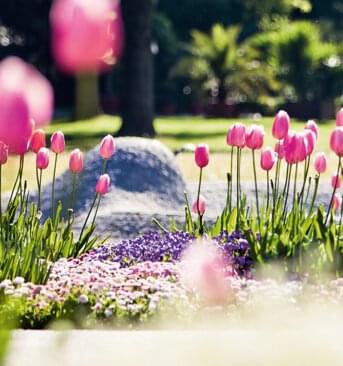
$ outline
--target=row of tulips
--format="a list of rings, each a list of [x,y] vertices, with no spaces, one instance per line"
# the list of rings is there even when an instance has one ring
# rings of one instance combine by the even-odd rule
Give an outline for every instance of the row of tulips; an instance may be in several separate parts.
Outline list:
[[[236,123],[228,129],[227,143],[230,148],[227,199],[223,213],[212,228],[205,227],[203,217],[206,210],[207,202],[201,194],[201,189],[203,169],[210,163],[209,147],[205,144],[198,145],[195,150],[195,162],[200,172],[197,198],[192,206],[192,211],[198,215],[198,222],[193,222],[188,201],[186,207],[186,230],[200,234],[216,234],[223,230],[241,229],[249,238],[256,261],[264,262],[268,259],[299,256],[298,250],[302,251],[305,247],[313,249],[313,243],[325,243],[325,259],[321,258],[322,262],[334,262],[337,266],[342,264],[336,257],[343,257],[342,222],[342,194],[339,190],[341,186],[343,146],[343,107],[337,114],[335,127],[330,136],[330,148],[338,157],[337,169],[331,177],[332,194],[325,211],[325,206],[316,205],[320,178],[327,169],[327,156],[322,152],[314,153],[319,135],[319,129],[315,121],[311,120],[307,122],[303,131],[299,132],[292,130],[290,116],[284,111],[279,111],[275,117],[272,129],[272,135],[276,139],[275,148],[263,147],[265,134],[263,126],[253,125],[247,128],[243,123]],[[243,149],[251,149],[255,194],[255,205],[248,204],[241,185],[241,158]],[[261,196],[257,174],[256,153],[260,149],[260,168],[266,172],[266,195]],[[281,179],[281,170],[283,164],[286,169],[285,179]],[[299,182],[299,170],[302,166],[304,171],[303,179]],[[309,175],[313,157],[314,178]],[[318,244],[317,249],[323,253],[322,246]],[[236,171],[232,168],[236,158]],[[334,217],[334,213],[338,214],[339,222]],[[299,270],[300,259],[295,269]],[[270,175],[274,167],[274,175]]]
[[[68,209],[68,218],[65,223],[62,213],[62,203],[55,200],[55,190],[56,172],[59,155],[65,152],[65,139],[62,131],[58,131],[52,134],[50,144],[50,150],[46,146],[46,136],[44,130],[36,129],[28,140],[26,151],[30,150],[36,154],[36,173],[38,192],[37,203],[29,202],[28,193],[23,174],[25,154],[21,154],[18,172],[6,209],[3,211],[0,203],[0,278],[13,278],[18,275],[33,282],[43,282],[47,279],[51,263],[62,257],[75,257],[89,250],[98,242],[98,238],[91,237],[95,229],[95,222],[102,196],[108,193],[110,185],[110,178],[106,171],[107,162],[115,152],[115,140],[110,134],[104,137],[100,145],[99,154],[103,161],[103,166],[101,174],[96,183],[94,198],[84,224],[77,240],[74,239],[73,228],[77,181],[84,168],[84,154],[78,149],[73,150],[69,157],[69,169],[72,175],[72,186]],[[51,196],[51,213],[46,219],[42,221],[41,204],[42,180],[43,171],[49,167],[51,154],[54,154],[54,160]],[[8,154],[11,148],[0,140],[0,194],[1,192],[1,168],[7,162]],[[93,211],[94,213],[91,224],[87,226]]]

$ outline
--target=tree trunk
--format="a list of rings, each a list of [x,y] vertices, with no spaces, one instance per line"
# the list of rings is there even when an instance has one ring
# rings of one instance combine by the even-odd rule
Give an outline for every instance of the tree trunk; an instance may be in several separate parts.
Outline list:
[[[151,37],[152,15],[153,7],[152,0],[123,0],[122,7],[125,30],[125,45],[123,61],[123,69],[124,77],[122,109],[122,126],[118,134],[120,135],[141,136],[155,136],[153,124],[153,62],[151,50]]]
[[[98,74],[81,74],[76,77],[76,92],[75,109],[74,116],[76,120],[87,119],[95,116],[99,114],[100,110],[99,103],[98,78]]]

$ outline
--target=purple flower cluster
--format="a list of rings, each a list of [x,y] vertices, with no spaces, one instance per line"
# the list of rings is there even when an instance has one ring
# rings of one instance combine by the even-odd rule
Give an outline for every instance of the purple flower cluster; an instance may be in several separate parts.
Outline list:
[[[173,233],[161,233],[152,231],[133,239],[129,240],[125,240],[117,244],[111,245],[104,245],[91,251],[87,256],[101,260],[108,260],[119,263],[123,267],[134,265],[132,264],[148,261],[155,262],[176,262],[180,260],[183,252],[195,238],[190,234],[182,231]]]
[[[252,270],[253,260],[251,254],[250,247],[248,242],[240,231],[235,231],[232,233],[228,233],[227,231],[223,231],[217,237],[213,237],[213,241],[218,245],[218,247],[223,254],[223,258],[227,261],[227,263],[232,265],[235,274],[241,277],[250,278],[252,277],[251,268]]]
[[[84,259],[102,261],[107,260],[118,263],[123,267],[127,267],[139,263],[147,261],[156,262],[178,262],[181,258],[184,251],[195,240],[194,236],[186,232],[180,231],[172,233],[149,232],[132,240],[126,240],[114,245],[104,245],[91,251],[91,252],[84,256]],[[223,232],[211,239],[217,245],[230,269],[230,275],[236,275],[244,277],[251,278],[251,269],[253,262],[250,253],[249,243],[244,238],[242,232],[236,231],[232,233]]]

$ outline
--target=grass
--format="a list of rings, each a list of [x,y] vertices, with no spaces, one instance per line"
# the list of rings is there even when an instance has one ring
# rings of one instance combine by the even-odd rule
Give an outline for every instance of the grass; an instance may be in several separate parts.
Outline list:
[[[204,141],[210,146],[211,154],[211,165],[204,171],[206,180],[220,180],[225,179],[228,165],[228,153],[229,149],[226,143],[226,134],[229,126],[238,121],[244,122],[248,125],[252,123],[261,123],[266,131],[266,145],[273,146],[275,142],[271,135],[272,118],[263,118],[257,121],[248,118],[236,119],[208,119],[201,117],[185,117],[165,117],[156,119],[155,124],[157,139],[173,150],[179,149],[186,144],[196,144]],[[66,137],[68,150],[78,147],[86,151],[98,144],[101,138],[108,133],[115,134],[121,125],[118,117],[102,115],[98,117],[86,120],[73,122],[65,121],[57,121],[45,128],[49,136],[55,130],[62,130]],[[329,148],[329,135],[334,126],[334,120],[320,124],[320,136],[316,151],[325,151],[329,156],[331,160],[326,178],[335,170],[336,160]],[[196,180],[198,176],[198,171],[194,164],[192,154],[178,154],[177,159],[185,178],[191,180]],[[17,158],[11,157],[8,164],[4,168],[4,190],[10,190],[14,180],[18,164]],[[31,189],[36,187],[34,167],[35,163],[33,154],[28,154],[26,158],[25,170],[24,174],[28,181]],[[251,156],[246,149],[243,154],[243,180],[252,180],[251,163]],[[58,165],[60,173],[68,167],[68,157],[65,153],[61,158]],[[292,124],[293,129],[302,130],[304,126],[304,121],[294,120]],[[51,166],[44,174],[46,184],[52,176]],[[259,179],[265,179],[263,172],[259,172]]]

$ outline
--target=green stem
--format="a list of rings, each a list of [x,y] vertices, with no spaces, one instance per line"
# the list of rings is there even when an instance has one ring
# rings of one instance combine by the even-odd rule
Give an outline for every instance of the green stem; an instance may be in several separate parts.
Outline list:
[[[231,177],[230,184],[230,193],[229,208],[230,213],[232,209],[232,187],[233,165],[233,158],[234,148],[232,145],[231,149],[230,160],[230,173]]]
[[[82,236],[87,224],[91,213],[94,207],[96,201],[98,197],[98,194],[96,193],[93,201],[89,211],[87,215],[86,219],[83,225],[81,232],[80,231],[79,242],[80,242],[82,238]]]
[[[72,189],[70,203],[70,208],[74,210],[75,198],[76,184],[77,174],[74,174],[73,172],[72,183]]]
[[[296,167],[295,172],[294,181],[293,198],[293,209],[294,209],[296,201],[297,201],[297,196],[296,198],[297,192],[297,184],[298,168],[298,163],[296,163]]]
[[[338,230],[337,245],[339,249],[340,238],[341,232],[341,231],[343,216],[343,204],[341,204],[341,210],[339,224]]]
[[[14,192],[16,191],[16,187],[19,181],[20,173],[21,162],[19,162],[19,167],[17,175],[14,183],[12,189],[9,200],[7,206],[7,211],[13,198]]]
[[[3,228],[2,210],[2,164],[0,164],[0,225],[1,237],[2,243],[4,243]]]
[[[267,169],[267,206],[266,211],[268,211],[269,207],[270,196],[269,179],[269,172]],[[276,191],[276,188],[275,189]]]
[[[275,201],[276,199],[278,194],[279,186],[279,178],[280,174],[281,160],[279,156],[278,156],[276,168],[275,175],[275,190],[274,188],[275,196]]]
[[[52,185],[51,202],[51,214],[53,221],[55,217],[55,206],[54,208],[55,202],[54,203],[55,197],[55,189],[56,171],[57,165],[58,155],[59,154],[55,153],[54,165],[53,176]]]
[[[326,225],[331,211],[334,199],[335,194],[337,189],[335,184],[333,190],[329,206],[326,216],[325,221],[325,225]],[[341,164],[341,157],[339,157],[338,165],[337,170],[337,176],[341,175],[340,174]]]
[[[201,189],[202,175],[202,168],[200,168],[200,172],[199,179],[197,195],[197,210],[199,219],[200,227],[199,232],[200,230],[200,235],[203,235],[203,229],[202,216],[200,212],[200,201],[199,203]]]
[[[103,160],[102,170],[102,174],[105,174],[106,173],[107,165],[108,160],[106,159]]]
[[[40,210],[41,200],[41,182],[38,168],[36,166],[36,176],[38,192],[37,206],[38,210]]]
[[[260,212],[258,194],[258,188],[257,179],[256,168],[255,155],[255,151],[256,150],[252,149],[252,154],[253,168],[254,176],[255,190],[256,206],[257,212],[257,216],[259,227],[260,225]],[[269,190],[269,182],[268,184],[268,192]],[[269,191],[268,194],[269,195]],[[268,197],[269,200],[269,196]]]
[[[320,176],[320,174],[315,177],[315,186],[314,193],[312,199],[310,208],[309,213],[309,215],[310,217],[313,211],[315,201],[317,196],[319,184]]]
[[[287,183],[286,186],[285,199],[283,211],[283,215],[282,215],[284,218],[287,211],[287,205],[289,193],[290,185],[291,178],[293,165],[290,164],[289,166],[288,177],[286,179]]]
[[[299,199],[299,203],[301,199],[301,207],[303,204],[303,198],[305,191],[306,183],[309,171],[310,163],[311,159],[310,155],[308,158],[306,158],[304,166],[304,178],[302,187],[300,192]]]
[[[98,212],[102,196],[100,194],[99,197],[95,212],[94,217],[92,221],[92,227],[95,223],[95,222]]]
[[[24,199],[23,195],[22,180],[23,176],[24,162],[24,155],[21,155],[20,158],[20,169],[19,180],[19,184],[18,188],[20,193],[20,197],[21,207],[23,204]]]

